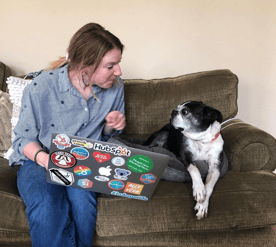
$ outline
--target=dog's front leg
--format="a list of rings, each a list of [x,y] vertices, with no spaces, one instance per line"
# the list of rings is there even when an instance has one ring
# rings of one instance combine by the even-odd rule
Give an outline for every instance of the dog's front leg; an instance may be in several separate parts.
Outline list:
[[[196,215],[198,219],[200,219],[207,216],[209,203],[209,200],[212,193],[215,185],[220,175],[218,168],[219,167],[215,164],[211,164],[209,168],[208,174],[206,178],[205,188],[206,192],[206,197],[203,203],[199,202],[198,202],[195,207],[195,211],[196,209],[198,211]]]
[[[198,169],[194,164],[190,164],[187,168],[188,172],[189,172],[192,179],[193,187],[193,195],[195,199],[198,203],[202,203],[205,199],[206,194],[205,189],[205,187],[201,177],[201,175]]]

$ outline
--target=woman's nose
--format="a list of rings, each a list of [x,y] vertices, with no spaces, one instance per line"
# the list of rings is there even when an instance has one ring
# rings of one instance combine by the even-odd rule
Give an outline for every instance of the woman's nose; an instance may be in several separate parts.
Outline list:
[[[122,74],[122,73],[120,65],[117,65],[115,69],[114,74],[117,76],[121,76]]]

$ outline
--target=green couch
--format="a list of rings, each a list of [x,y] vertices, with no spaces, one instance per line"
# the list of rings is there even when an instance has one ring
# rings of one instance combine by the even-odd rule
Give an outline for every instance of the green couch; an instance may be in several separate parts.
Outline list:
[[[229,70],[213,70],[215,71],[202,72],[171,78],[148,80],[133,79],[125,81],[125,94],[127,126],[124,134],[138,138],[145,138],[168,122],[171,111],[179,104],[188,100],[200,100],[207,104],[220,110],[227,121],[222,126],[222,135],[225,141],[224,149],[229,159],[229,171],[216,185],[210,200],[208,217],[198,221],[193,210],[196,203],[192,197],[192,183],[180,183],[164,181],[160,181],[152,198],[147,202],[118,197],[108,198],[98,197],[98,216],[93,246],[187,246],[191,247],[218,246],[240,246],[244,247],[260,246],[274,247],[276,242],[276,176],[272,172],[276,167],[276,140],[269,134],[239,119],[233,119],[237,113],[238,77]],[[18,193],[16,182],[16,171],[8,165],[8,160],[0,158],[0,232],[0,246],[32,246],[25,211],[25,206]],[[5,72],[4,65],[0,63],[0,75],[2,92],[6,90],[5,79],[1,78]],[[10,141],[1,139],[1,144]]]

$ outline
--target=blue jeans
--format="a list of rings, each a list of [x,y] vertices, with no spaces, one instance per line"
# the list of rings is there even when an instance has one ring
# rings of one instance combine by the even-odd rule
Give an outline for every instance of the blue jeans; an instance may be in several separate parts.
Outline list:
[[[91,247],[96,220],[97,212],[96,205],[97,207],[97,193],[81,189],[51,184],[46,181],[46,169],[37,165],[32,160],[26,160],[18,172],[18,178],[17,183],[20,194],[26,206],[26,211],[28,219],[32,244],[35,247],[76,246],[84,246]]]

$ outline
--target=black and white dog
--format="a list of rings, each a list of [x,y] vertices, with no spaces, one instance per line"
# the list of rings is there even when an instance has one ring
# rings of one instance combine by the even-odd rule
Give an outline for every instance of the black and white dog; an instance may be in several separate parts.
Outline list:
[[[213,108],[207,106],[201,102],[195,101],[189,101],[178,106],[177,109],[172,111],[170,122],[161,129],[150,136],[148,140],[142,145],[149,146],[162,146],[175,154],[186,167],[192,179],[193,195],[197,203],[194,209],[198,211],[196,215],[199,220],[207,215],[208,211],[209,199],[213,191],[213,189],[220,175],[220,168],[223,156],[223,146],[224,142],[220,133],[221,126],[220,124],[223,119],[221,112]],[[209,167],[208,173],[206,178],[205,185],[202,180],[200,172],[193,162],[198,160],[202,160],[206,161]]]

